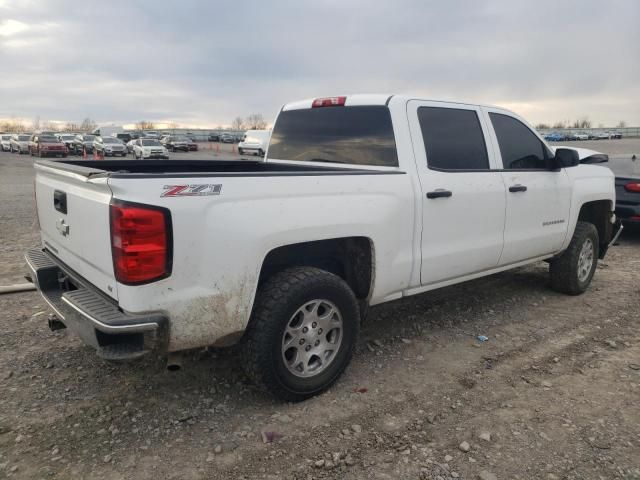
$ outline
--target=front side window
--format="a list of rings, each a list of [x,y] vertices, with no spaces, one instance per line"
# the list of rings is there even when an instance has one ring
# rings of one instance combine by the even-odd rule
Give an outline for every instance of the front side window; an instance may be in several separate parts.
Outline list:
[[[398,166],[397,152],[390,113],[387,106],[355,106],[349,107],[338,106],[282,111],[278,117],[272,133],[269,149],[269,158],[283,160],[336,163],[375,166]]]
[[[429,168],[447,170],[489,170],[489,164],[487,150],[481,126],[476,112],[472,110],[436,107],[418,107],[418,118],[422,134]]]
[[[518,120],[510,116],[496,113],[489,113],[490,118],[496,134],[501,154],[504,169],[515,170],[541,169],[545,170],[549,168],[549,160],[551,156],[543,142],[524,124]]]

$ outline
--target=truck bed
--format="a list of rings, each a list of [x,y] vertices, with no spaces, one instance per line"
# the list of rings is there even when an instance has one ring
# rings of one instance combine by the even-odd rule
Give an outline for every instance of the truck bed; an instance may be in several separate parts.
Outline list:
[[[342,166],[322,166],[306,165],[301,162],[297,165],[258,161],[239,160],[110,160],[70,160],[56,161],[38,160],[36,164],[67,171],[93,178],[101,176],[107,176],[113,178],[136,178],[166,176],[174,177],[235,176],[303,175],[309,175],[397,173],[403,172],[384,170],[367,170],[346,168]]]

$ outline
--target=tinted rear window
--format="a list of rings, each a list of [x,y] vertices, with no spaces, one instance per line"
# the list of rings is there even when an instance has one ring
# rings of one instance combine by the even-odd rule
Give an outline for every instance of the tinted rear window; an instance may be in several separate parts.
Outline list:
[[[285,111],[281,112],[274,127],[269,148],[269,158],[282,160],[313,161],[378,166],[398,166],[398,159],[390,114],[387,106],[355,106],[351,107],[328,107]]]
[[[489,166],[487,151],[482,130],[476,112],[472,110],[435,107],[419,107],[418,116],[427,155],[427,163],[430,168],[449,170],[488,170]]]

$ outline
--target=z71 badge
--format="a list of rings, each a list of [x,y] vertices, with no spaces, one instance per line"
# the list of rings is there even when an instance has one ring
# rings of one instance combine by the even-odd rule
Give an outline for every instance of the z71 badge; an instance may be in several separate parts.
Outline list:
[[[222,184],[194,184],[190,185],[166,185],[163,187],[165,191],[161,195],[161,197],[203,196],[220,195],[222,187]]]

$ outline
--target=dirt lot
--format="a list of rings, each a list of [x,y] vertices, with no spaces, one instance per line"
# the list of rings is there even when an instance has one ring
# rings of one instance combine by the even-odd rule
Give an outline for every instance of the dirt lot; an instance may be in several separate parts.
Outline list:
[[[350,369],[328,393],[299,404],[279,404],[249,384],[238,367],[237,352],[228,349],[189,354],[180,373],[167,372],[161,359],[148,357],[134,364],[106,364],[67,331],[51,332],[46,328],[46,306],[36,293],[0,295],[0,478],[206,479],[255,478],[281,479],[451,479],[640,479],[640,231],[627,231],[599,267],[589,292],[576,298],[549,291],[546,264],[542,263],[400,301],[372,310]],[[33,212],[31,159],[0,153],[0,285],[20,281],[23,251],[37,241]],[[263,432],[277,432],[273,443],[263,443]],[[485,343],[474,339],[479,333],[490,338]],[[601,151],[610,141],[597,142]]]

